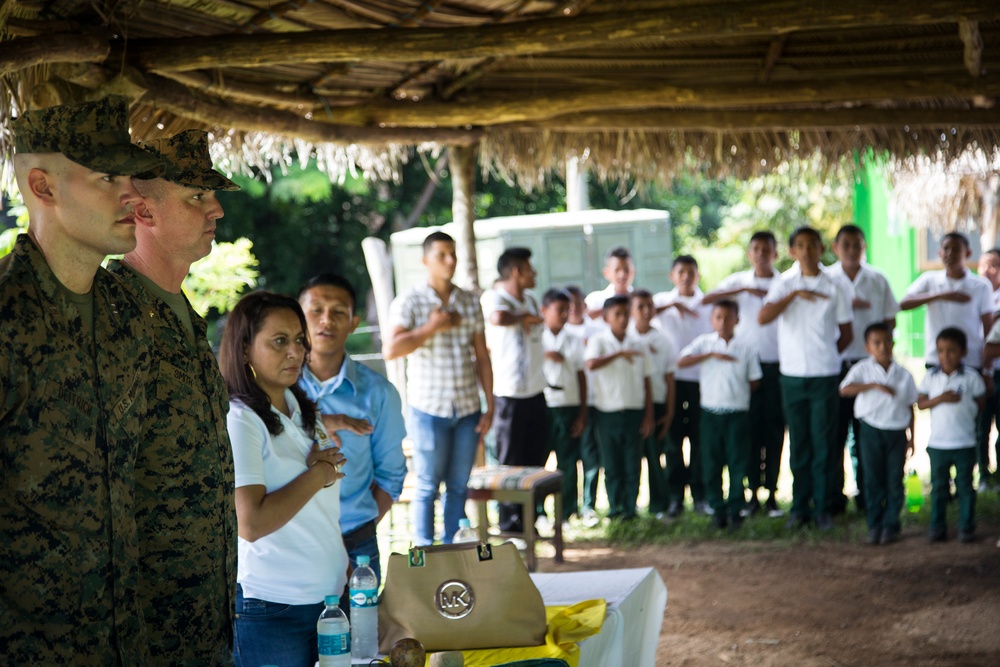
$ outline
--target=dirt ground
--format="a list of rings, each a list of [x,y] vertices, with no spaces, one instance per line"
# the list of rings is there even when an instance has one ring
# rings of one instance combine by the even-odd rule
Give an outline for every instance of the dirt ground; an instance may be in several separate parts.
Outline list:
[[[656,667],[718,665],[806,666],[863,665],[1000,665],[1000,549],[996,545],[1000,525],[979,525],[980,540],[973,544],[928,544],[921,528],[905,529],[901,542],[880,548],[849,542],[800,543],[718,542],[621,548],[605,545],[568,546],[563,565],[543,558],[541,571],[564,571],[655,566],[667,586],[668,598],[657,654]]]

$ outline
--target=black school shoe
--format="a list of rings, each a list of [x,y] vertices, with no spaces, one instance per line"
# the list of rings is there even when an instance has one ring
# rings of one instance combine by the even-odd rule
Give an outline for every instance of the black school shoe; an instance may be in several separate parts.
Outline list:
[[[825,513],[817,516],[815,520],[816,529],[825,532],[831,531],[834,527],[834,522],[832,516],[829,514]]]
[[[869,545],[876,545],[880,544],[882,533],[879,528],[874,528],[869,530],[866,542]]]
[[[809,520],[794,512],[789,514],[789,517],[784,527],[788,530],[794,530],[809,526]]]
[[[880,540],[880,544],[885,545],[893,543],[899,541],[899,531],[890,529],[883,529],[881,533]]]
[[[958,541],[961,543],[972,543],[976,541],[975,531],[968,532],[960,531],[958,535]]]
[[[933,543],[940,542],[946,542],[948,538],[946,529],[939,529],[931,528],[928,534],[928,541]]]
[[[712,525],[716,528],[721,530],[727,528],[727,518],[724,512],[716,512],[711,518]]]

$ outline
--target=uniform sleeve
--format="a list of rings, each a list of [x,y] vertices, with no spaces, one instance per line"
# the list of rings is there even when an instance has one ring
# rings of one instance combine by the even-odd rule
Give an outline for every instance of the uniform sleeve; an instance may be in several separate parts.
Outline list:
[[[862,372],[863,364],[859,363],[852,366],[838,388],[842,389],[849,385],[862,382]]]
[[[969,375],[970,379],[970,383],[972,390],[972,397],[977,398],[983,396],[986,392],[985,384],[979,372],[974,371],[970,371]]]
[[[979,301],[979,310],[980,316],[989,314],[992,315],[994,311],[994,308],[992,300],[992,289],[984,279],[981,282],[982,287],[979,291],[978,299]]]
[[[843,324],[853,322],[853,310],[852,306],[853,288],[845,283],[845,281],[835,281],[836,289],[836,311],[838,324]]]
[[[907,289],[904,294],[904,299],[919,294],[929,291],[930,281],[930,273],[923,273],[914,280]]]
[[[491,289],[484,292],[480,299],[482,311],[485,319],[489,319],[491,314],[498,311],[510,312],[512,310],[511,305],[502,298],[496,291]]]
[[[681,358],[693,355],[701,354],[707,351],[706,346],[707,339],[704,335],[696,337],[693,341],[683,348],[678,356]]]
[[[585,361],[598,358],[604,355],[604,348],[600,336],[593,336],[587,342],[584,354]]]
[[[265,485],[263,451],[269,435],[263,422],[252,410],[241,404],[231,404],[227,418],[227,422],[233,454],[236,488],[251,485]]]
[[[779,277],[772,281],[767,294],[764,299],[765,304],[778,302],[788,294],[790,282],[782,277]]]
[[[604,296],[599,290],[588,294],[584,299],[587,310],[601,309],[605,300]]]
[[[407,330],[411,330],[416,328],[417,324],[415,320],[415,311],[413,304],[412,293],[406,293],[393,300],[390,306],[390,325],[402,327]]]
[[[678,356],[673,343],[668,336],[663,335],[660,343],[664,348],[663,357],[665,360],[663,371],[666,374],[675,374],[677,371],[677,362]]]
[[[739,283],[739,275],[738,273],[732,274],[722,279],[716,286],[713,292],[725,292],[732,291],[741,287]]]
[[[749,348],[749,360],[748,377],[751,382],[762,379],[763,375],[759,360],[759,356],[755,348]]]
[[[407,470],[405,457],[402,447],[402,442],[406,434],[400,396],[395,388],[386,381],[385,390],[373,427],[371,436],[372,456],[375,483],[395,500],[399,498]]]
[[[906,404],[911,406],[917,401],[918,393],[912,374],[908,372],[906,374],[907,379],[906,386],[906,390],[902,398],[906,401]]]
[[[879,278],[882,284],[884,292],[883,304],[882,305],[885,319],[889,319],[895,317],[900,311],[899,305],[894,295],[886,277],[880,273]]]
[[[986,339],[985,343],[1000,343],[1000,319],[993,325]]]
[[[918,389],[918,394],[923,395],[930,397],[930,389],[931,385],[930,380],[932,374],[931,370],[928,370],[922,379]]]

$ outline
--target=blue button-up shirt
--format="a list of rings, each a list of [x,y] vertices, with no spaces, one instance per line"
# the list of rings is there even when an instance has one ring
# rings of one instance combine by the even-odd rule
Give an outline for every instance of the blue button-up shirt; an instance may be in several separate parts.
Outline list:
[[[336,431],[342,442],[342,452],[347,460],[343,470],[345,477],[340,483],[341,511],[340,525],[342,533],[346,534],[378,517],[378,508],[370,490],[372,480],[395,500],[400,496],[407,469],[402,447],[405,429],[400,396],[396,390],[386,378],[346,356],[339,373],[325,382],[320,382],[306,367],[299,381],[300,386],[310,398],[316,402],[323,414],[344,414],[353,418],[366,420],[374,426],[370,435],[359,435],[346,430]]]

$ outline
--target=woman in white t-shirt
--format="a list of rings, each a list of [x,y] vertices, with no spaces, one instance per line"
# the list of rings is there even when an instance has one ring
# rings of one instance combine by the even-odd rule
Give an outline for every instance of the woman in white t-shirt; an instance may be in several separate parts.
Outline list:
[[[296,384],[310,348],[305,318],[296,300],[270,292],[254,292],[242,298],[229,317],[220,349],[220,365],[231,398],[228,424],[235,465],[235,498],[239,535],[234,659],[237,667],[258,667],[263,664],[279,664],[285,667],[311,667],[318,660],[316,625],[326,595],[340,595],[345,587],[348,562],[339,527],[340,499],[336,482],[343,477],[340,469],[345,459],[325,432],[316,407]]]

